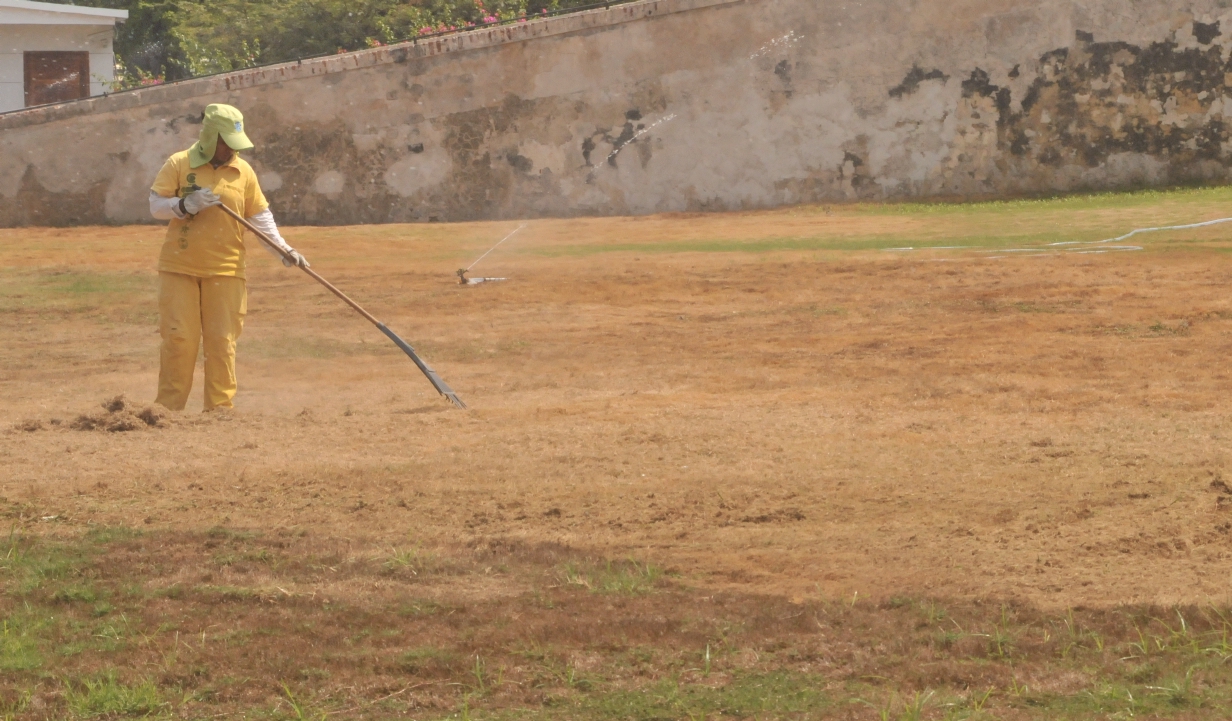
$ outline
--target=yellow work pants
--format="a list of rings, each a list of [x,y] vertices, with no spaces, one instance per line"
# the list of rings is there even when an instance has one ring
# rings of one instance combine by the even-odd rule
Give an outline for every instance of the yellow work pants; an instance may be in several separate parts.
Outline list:
[[[231,408],[236,389],[235,360],[236,341],[241,334],[246,307],[246,288],[244,279],[229,276],[197,277],[160,271],[159,301],[161,345],[159,382],[156,402],[171,410],[183,410],[191,390],[199,348],[204,340],[204,409]]]

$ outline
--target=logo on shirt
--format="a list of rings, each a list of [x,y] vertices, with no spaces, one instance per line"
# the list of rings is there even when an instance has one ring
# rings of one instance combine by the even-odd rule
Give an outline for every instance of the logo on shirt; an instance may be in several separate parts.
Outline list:
[[[189,173],[186,177],[187,186],[182,188],[180,194],[181,197],[186,197],[193,192],[200,189],[196,182],[196,173]]]

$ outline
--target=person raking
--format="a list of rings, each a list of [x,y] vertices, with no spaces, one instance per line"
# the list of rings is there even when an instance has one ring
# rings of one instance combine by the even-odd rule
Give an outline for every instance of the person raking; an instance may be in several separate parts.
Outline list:
[[[235,369],[236,342],[241,333],[246,309],[245,250],[242,225],[215,205],[224,205],[246,219],[284,249],[286,256],[266,246],[286,266],[309,266],[307,260],[282,239],[253,169],[238,154],[254,147],[245,131],[242,113],[230,105],[212,104],[205,108],[199,140],[187,150],[173,154],[160,170],[151,189],[149,201],[153,218],[170,221],[158,261],[159,289],[160,369],[156,403],[172,410],[183,410],[190,394],[199,347],[204,346],[204,411],[232,408],[237,388]]]

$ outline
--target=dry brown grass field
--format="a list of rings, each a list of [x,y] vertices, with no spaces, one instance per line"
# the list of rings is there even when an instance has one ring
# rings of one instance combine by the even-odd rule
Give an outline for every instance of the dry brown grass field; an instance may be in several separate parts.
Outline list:
[[[158,370],[154,262],[163,231],[156,227],[4,230],[0,283],[0,507],[7,539],[0,549],[0,718],[170,717],[181,718],[1225,718],[1232,707],[1232,469],[1229,465],[1232,225],[1134,237],[1135,250],[1049,243],[1102,240],[1133,228],[1230,216],[1232,190],[1194,190],[958,206],[850,206],[717,215],[532,221],[472,272],[509,280],[461,288],[454,275],[520,222],[283,229],[319,271],[413,344],[471,407],[453,410],[389,341],[311,280],[250,246],[249,311],[238,354],[239,395],[234,413],[200,414],[200,377],[189,410],[116,432],[100,404],[121,394],[136,411],[151,402]]]

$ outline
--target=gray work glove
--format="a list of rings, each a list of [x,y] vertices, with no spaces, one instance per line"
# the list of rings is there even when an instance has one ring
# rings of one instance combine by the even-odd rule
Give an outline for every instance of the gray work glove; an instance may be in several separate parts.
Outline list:
[[[181,199],[180,204],[180,209],[188,215],[196,215],[205,208],[221,204],[221,198],[210,190],[206,189],[199,189]]]
[[[304,256],[294,249],[286,247],[287,255],[282,257],[282,262],[285,267],[297,266],[303,268],[307,268],[311,266]]]

